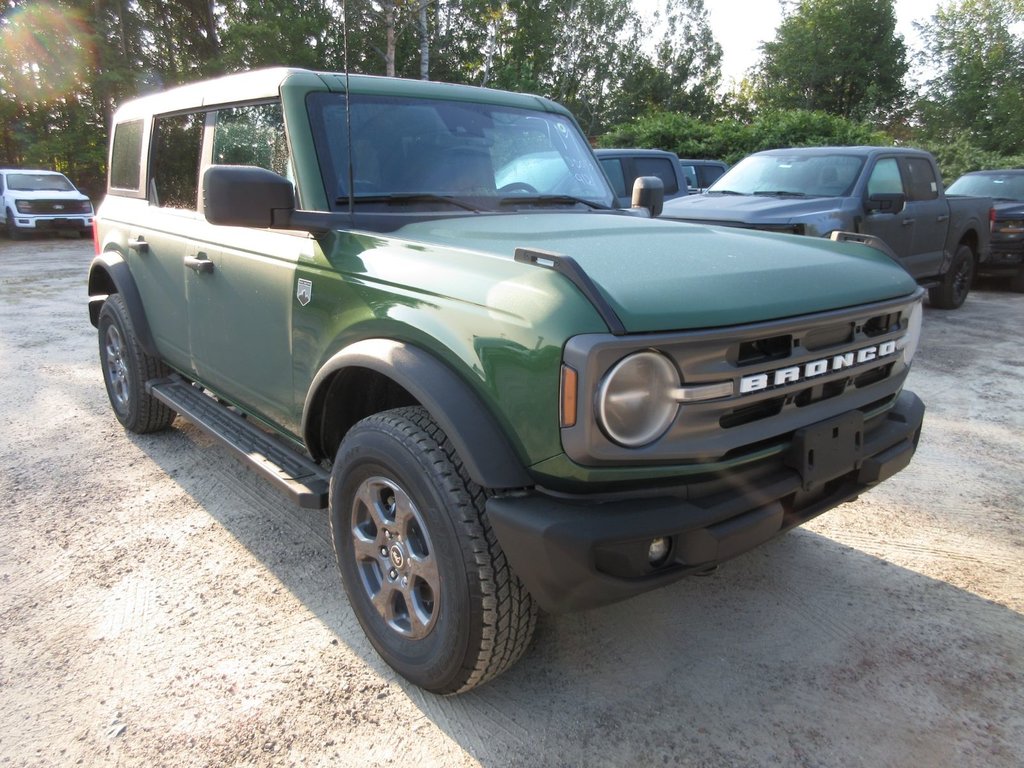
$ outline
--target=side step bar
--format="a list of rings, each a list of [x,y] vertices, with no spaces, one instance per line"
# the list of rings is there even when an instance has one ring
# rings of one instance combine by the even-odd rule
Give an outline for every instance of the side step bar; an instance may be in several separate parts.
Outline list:
[[[322,467],[248,422],[241,416],[178,376],[167,377],[146,382],[146,390],[154,397],[237,453],[243,460],[287,494],[300,506],[307,509],[322,509],[327,507],[330,475]]]

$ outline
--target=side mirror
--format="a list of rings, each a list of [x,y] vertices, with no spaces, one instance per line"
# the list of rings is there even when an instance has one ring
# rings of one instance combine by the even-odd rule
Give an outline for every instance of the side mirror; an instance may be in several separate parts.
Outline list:
[[[653,219],[662,213],[664,200],[664,184],[660,178],[652,176],[642,176],[636,178],[633,186],[632,197],[632,208],[646,208]]]
[[[283,177],[266,169],[252,166],[213,165],[203,175],[203,196],[205,217],[211,224],[258,228],[288,228],[295,209],[295,194],[293,184]]]
[[[905,206],[906,200],[906,196],[902,193],[877,193],[869,196],[865,206],[866,211],[870,213],[874,212],[881,213],[897,214],[901,212]]]

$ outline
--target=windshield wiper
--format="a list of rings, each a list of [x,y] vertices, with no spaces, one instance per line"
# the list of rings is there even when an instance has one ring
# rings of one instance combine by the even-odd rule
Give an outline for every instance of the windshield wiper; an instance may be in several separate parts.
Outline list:
[[[544,194],[540,195],[515,195],[501,198],[498,202],[499,206],[518,204],[537,205],[558,205],[581,204],[593,209],[604,210],[611,210],[608,206],[586,199],[568,195],[552,194]]]
[[[428,193],[396,193],[392,194],[370,195],[358,195],[353,198],[354,204],[367,203],[383,203],[399,205],[413,203],[428,203],[432,202],[448,204],[465,210],[477,212],[480,208],[458,198],[451,196]],[[347,203],[349,199],[347,196],[341,196],[336,199],[337,204]]]
[[[795,197],[807,197],[807,193],[784,190],[760,190],[753,193],[756,197],[757,196]]]
[[[713,190],[709,190],[704,194],[713,195],[721,195],[744,196],[750,193],[746,193],[738,191],[725,189],[715,189]]]

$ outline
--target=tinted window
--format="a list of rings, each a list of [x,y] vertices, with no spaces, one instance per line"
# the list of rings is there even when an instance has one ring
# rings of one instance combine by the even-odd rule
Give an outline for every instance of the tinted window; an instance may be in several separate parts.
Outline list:
[[[897,162],[894,158],[883,158],[876,163],[868,182],[868,195],[883,194],[898,194],[903,192],[902,181]]]
[[[708,187],[723,175],[724,171],[721,167],[709,165],[699,167],[700,183],[700,187]]]
[[[110,176],[110,187],[116,189],[139,191],[141,182],[141,160],[143,123],[141,119],[120,124],[115,127],[111,157]]]
[[[201,145],[205,117],[201,112],[183,115],[157,118],[154,125],[153,155],[150,184],[150,203],[164,207],[196,210]]]
[[[931,200],[938,198],[938,183],[931,162],[924,158],[903,158],[903,163],[908,179],[908,197],[912,200]]]
[[[274,104],[251,105],[219,110],[216,116],[213,144],[213,163],[231,165],[250,165],[265,168],[285,177],[289,175],[289,159],[281,106]]]
[[[621,160],[618,158],[606,158],[599,161],[608,178],[617,197],[623,197],[627,195],[626,188],[626,184]]]
[[[661,179],[664,185],[664,191],[666,195],[678,193],[679,189],[675,172],[672,163],[668,158],[648,157],[637,157],[634,161],[636,176],[655,176]]]
[[[1024,171],[1012,172],[1005,173],[979,174],[970,174],[961,177],[946,189],[946,193],[952,195],[959,195],[991,197],[1001,200],[1010,200],[1024,202]]]

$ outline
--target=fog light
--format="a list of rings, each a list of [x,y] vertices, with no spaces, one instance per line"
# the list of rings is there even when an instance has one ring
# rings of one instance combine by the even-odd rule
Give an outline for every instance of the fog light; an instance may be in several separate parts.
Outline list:
[[[670,542],[668,538],[660,537],[652,540],[649,545],[648,554],[648,559],[651,565],[657,566],[663,564],[668,555],[670,547]]]

